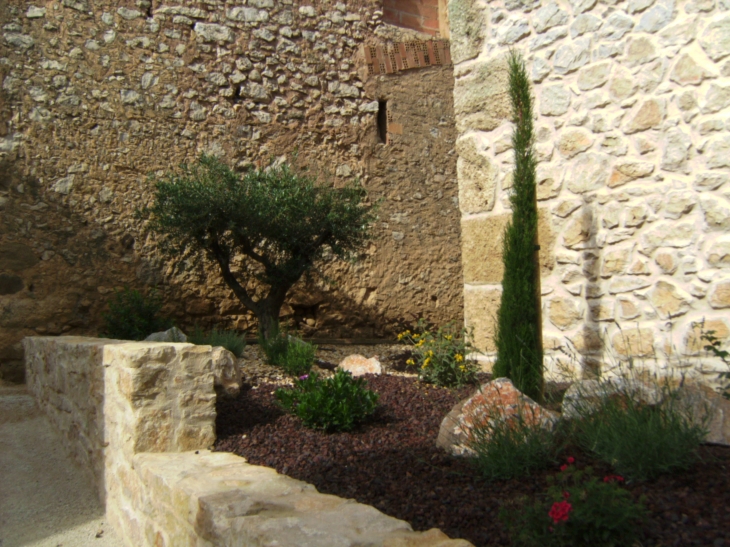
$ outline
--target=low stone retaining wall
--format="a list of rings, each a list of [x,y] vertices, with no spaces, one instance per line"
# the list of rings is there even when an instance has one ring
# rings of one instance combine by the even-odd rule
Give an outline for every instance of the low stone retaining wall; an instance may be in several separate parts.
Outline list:
[[[90,473],[106,506],[107,517],[130,547],[194,546],[199,547],[276,545],[280,547],[358,546],[387,547],[469,547],[470,542],[451,539],[436,529],[421,533],[413,532],[408,523],[389,517],[369,506],[318,492],[312,485],[280,475],[272,469],[248,464],[244,459],[229,453],[213,453],[208,450],[215,440],[215,399],[214,382],[216,362],[211,347],[186,344],[117,341],[75,337],[33,337],[24,339],[27,382],[39,405],[62,434],[66,448]]]

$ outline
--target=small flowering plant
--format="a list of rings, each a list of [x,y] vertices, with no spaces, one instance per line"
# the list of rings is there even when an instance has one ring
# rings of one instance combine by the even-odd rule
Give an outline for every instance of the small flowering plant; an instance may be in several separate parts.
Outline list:
[[[594,547],[630,547],[639,537],[642,522],[647,514],[642,501],[634,502],[629,491],[622,487],[624,480],[620,475],[610,475],[600,478],[594,475],[591,467],[579,471],[574,465],[575,459],[571,457],[560,467],[560,471],[556,476],[548,478],[549,486],[547,493],[531,506],[523,501],[502,507],[500,518],[508,528],[513,544],[531,547],[565,547],[583,545]]]
[[[475,350],[471,343],[470,333],[465,329],[458,330],[451,323],[439,328],[434,332],[426,328],[424,321],[420,319],[413,332],[406,330],[398,335],[398,340],[403,341],[412,345],[413,357],[407,361],[408,365],[414,367],[417,371],[421,380],[425,382],[447,387],[459,387],[476,381],[476,374],[480,369],[477,362],[466,356]]]

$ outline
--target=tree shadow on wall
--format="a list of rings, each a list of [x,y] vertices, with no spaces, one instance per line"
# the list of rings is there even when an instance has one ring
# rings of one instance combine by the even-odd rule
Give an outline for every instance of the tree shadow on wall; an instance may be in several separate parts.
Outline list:
[[[600,327],[600,322],[606,312],[600,281],[600,272],[602,259],[600,247],[598,243],[598,223],[591,197],[584,196],[582,205],[565,234],[572,239],[568,247],[580,252],[580,275],[585,281],[579,293],[575,286],[571,292],[575,299],[578,316],[583,318],[581,328],[571,337],[566,337],[558,350],[568,359],[568,375],[576,374],[581,378],[592,378],[600,374],[604,343]]]

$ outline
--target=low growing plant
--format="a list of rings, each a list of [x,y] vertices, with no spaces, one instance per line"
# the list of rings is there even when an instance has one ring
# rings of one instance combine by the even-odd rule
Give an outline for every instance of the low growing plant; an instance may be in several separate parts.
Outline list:
[[[622,487],[625,478],[617,475],[609,475],[600,479],[594,475],[591,467],[579,471],[573,466],[575,459],[570,456],[557,476],[548,478],[549,489],[538,501],[530,504],[524,499],[502,508],[499,517],[508,529],[512,544],[525,547],[571,547],[580,546],[603,547],[630,547],[639,539],[642,523],[648,514],[641,499],[637,504],[633,501],[630,493]]]
[[[718,379],[721,384],[721,389],[723,397],[730,400],[730,352],[722,349],[722,343],[715,335],[715,331],[710,330],[701,334],[701,339],[709,343],[703,347],[704,349],[716,357],[721,359],[724,364],[728,367],[728,371],[718,373]]]
[[[580,447],[593,453],[610,465],[620,474],[632,480],[650,480],[661,474],[689,468],[697,459],[697,450],[706,433],[704,422],[693,420],[677,390],[669,389],[668,384],[657,388],[662,390],[662,403],[650,405],[636,398],[628,391],[619,391],[608,396],[600,397],[596,403],[579,407],[577,418],[571,422],[571,434]]]
[[[287,374],[294,377],[298,377],[309,373],[314,361],[317,346],[291,336],[278,330],[277,326],[267,339],[259,332],[259,343],[266,357],[267,362],[272,365],[282,368]]]
[[[447,387],[457,387],[476,382],[476,375],[479,370],[479,364],[466,356],[474,350],[471,343],[469,334],[466,329],[457,330],[451,324],[438,328],[435,333],[424,328],[424,323],[420,319],[413,333],[409,329],[398,335],[398,339],[412,345],[413,357],[406,362],[409,366],[416,367],[421,381]]]
[[[169,319],[160,316],[162,305],[162,299],[153,289],[145,296],[137,290],[126,287],[122,290],[114,292],[112,299],[108,303],[109,311],[103,314],[104,326],[104,335],[110,338],[126,340],[143,340],[152,333],[167,330],[173,325]]]
[[[484,423],[473,426],[471,430],[472,439],[468,447],[476,452],[473,462],[478,471],[486,478],[492,480],[505,480],[529,475],[533,470],[545,468],[556,462],[562,447],[556,432],[540,425],[538,420],[518,415],[508,419],[490,420]]]
[[[365,388],[363,379],[354,379],[349,372],[338,370],[333,377],[322,380],[314,372],[294,380],[294,387],[290,389],[277,389],[275,396],[281,407],[299,417],[307,427],[328,432],[351,430],[375,412],[379,395]]]
[[[188,335],[188,342],[198,345],[208,345],[216,347],[223,347],[232,353],[238,358],[242,356],[246,343],[244,336],[232,330],[219,330],[215,328],[206,333],[196,326],[192,334]]]

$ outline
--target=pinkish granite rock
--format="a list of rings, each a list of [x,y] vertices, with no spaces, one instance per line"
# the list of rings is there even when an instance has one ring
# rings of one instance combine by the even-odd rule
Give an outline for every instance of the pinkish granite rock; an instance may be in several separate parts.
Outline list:
[[[377,356],[375,356],[369,359],[361,355],[354,354],[346,357],[340,362],[337,368],[351,373],[353,377],[357,377],[367,374],[376,374],[378,375],[382,373],[382,368]]]
[[[436,444],[454,455],[475,455],[474,450],[469,446],[475,439],[473,432],[475,426],[489,426],[501,421],[520,418],[529,425],[548,428],[552,428],[558,420],[557,414],[543,408],[534,401],[516,389],[508,378],[500,378],[482,385],[473,395],[457,404],[442,421]]]

